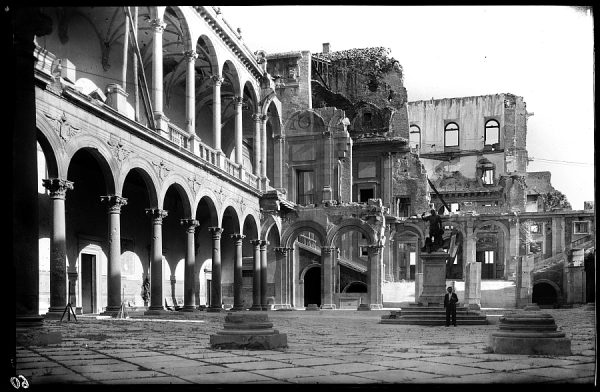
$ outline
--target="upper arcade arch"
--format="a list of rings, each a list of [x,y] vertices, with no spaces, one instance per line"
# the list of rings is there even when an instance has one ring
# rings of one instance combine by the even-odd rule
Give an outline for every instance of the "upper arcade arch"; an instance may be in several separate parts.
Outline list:
[[[118,176],[116,188],[119,195],[121,194],[128,174],[134,170],[140,174],[145,183],[149,198],[150,207],[158,205],[158,189],[160,189],[158,178],[156,177],[155,172],[147,160],[138,157],[134,157],[124,161]]]
[[[115,178],[118,171],[116,165],[112,156],[108,150],[98,138],[88,135],[84,135],[77,138],[76,142],[74,141],[71,148],[67,148],[67,153],[69,165],[70,166],[72,159],[79,151],[84,150],[94,157],[95,160],[98,164],[102,173],[105,187],[107,194],[116,194]]]
[[[162,185],[158,200],[158,206],[164,206],[165,200],[168,191],[172,186],[177,191],[180,197],[182,202],[183,212],[185,217],[191,217],[193,212],[190,200],[192,199],[190,196],[191,193],[187,185],[185,179],[181,175],[177,174],[172,174],[165,179]]]
[[[367,240],[370,245],[375,245],[376,237],[376,231],[368,224],[361,220],[357,218],[353,218],[351,219],[347,219],[339,225],[331,228],[328,233],[326,243],[329,245],[327,246],[335,244],[338,239],[344,234],[351,231],[357,231],[361,233],[367,237]]]
[[[321,225],[317,223],[312,221],[305,220],[296,222],[291,226],[286,229],[282,235],[281,244],[288,248],[292,247],[293,243],[300,233],[306,231],[310,231],[314,233],[317,237],[321,246],[327,246],[327,234],[325,230]]]

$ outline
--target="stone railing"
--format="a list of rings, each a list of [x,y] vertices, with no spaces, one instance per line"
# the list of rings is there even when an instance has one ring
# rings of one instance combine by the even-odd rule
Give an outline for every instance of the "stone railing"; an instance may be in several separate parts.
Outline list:
[[[299,243],[316,250],[320,251],[320,247],[318,246],[317,241],[308,237],[303,235],[298,235],[297,240]]]
[[[172,123],[168,124],[169,135],[169,139],[176,144],[182,149],[189,149],[189,144],[187,132],[184,131]]]
[[[259,188],[259,178],[255,175],[251,173],[244,170],[243,169],[244,175],[244,179],[243,177],[244,182],[245,182],[253,187],[258,188]]]
[[[202,159],[206,161],[210,164],[214,166],[219,166],[218,163],[218,155],[216,151],[203,143],[202,142],[198,142],[198,156]]]
[[[223,158],[223,169],[229,174],[237,178],[241,178],[239,174],[241,169],[238,165],[229,159],[227,158]]]
[[[592,237],[591,235],[587,235],[583,237],[571,242],[570,247],[573,248],[577,247],[589,241],[591,241]]]

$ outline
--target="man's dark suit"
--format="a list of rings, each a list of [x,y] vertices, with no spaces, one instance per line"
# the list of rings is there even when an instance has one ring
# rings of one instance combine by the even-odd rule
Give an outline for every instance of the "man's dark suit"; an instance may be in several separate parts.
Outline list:
[[[446,326],[450,326],[450,317],[452,317],[452,324],[456,327],[456,303],[458,302],[458,298],[456,293],[451,293],[453,294],[446,293],[444,299],[444,306],[446,310]]]

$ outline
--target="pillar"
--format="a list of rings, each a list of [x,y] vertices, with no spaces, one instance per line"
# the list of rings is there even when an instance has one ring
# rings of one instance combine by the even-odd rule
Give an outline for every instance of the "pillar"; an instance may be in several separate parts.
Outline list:
[[[260,137],[261,145],[260,149],[261,153],[260,162],[261,162],[260,169],[260,175],[263,179],[267,177],[267,169],[266,171],[267,163],[267,133],[266,129],[267,117],[266,115],[262,115],[260,119],[260,131],[261,135]]]
[[[242,116],[242,111],[243,97],[239,96],[234,97],[235,119],[235,161],[240,167],[243,163],[242,145],[243,141]]]
[[[333,175],[332,160],[332,138],[331,131],[323,132],[323,137],[322,139],[324,155],[323,160],[322,182],[323,186],[321,198],[323,204],[327,203],[332,201],[333,197],[332,190],[333,185],[332,180]]]
[[[382,293],[381,289],[382,281],[381,277],[382,273],[381,262],[381,253],[382,245],[370,245],[368,247],[369,267],[367,272],[369,285],[368,290],[370,307],[379,309],[382,308]]]
[[[50,255],[50,307],[44,318],[60,318],[67,304],[70,300],[67,295],[68,288],[67,284],[66,263],[66,249],[65,200],[67,190],[73,189],[73,182],[62,179],[55,178],[42,180],[44,186],[49,190],[52,203],[52,217]]]
[[[463,253],[463,258],[464,262],[463,271],[465,283],[464,304],[468,306],[471,309],[480,309],[481,303],[481,263],[476,263],[476,247],[477,237],[473,230],[473,221],[469,220],[466,225],[467,229],[467,233],[466,238],[463,239],[465,247],[465,251]]]
[[[552,217],[552,257],[563,252],[565,248],[565,242],[564,238],[565,230],[565,221],[564,217]]]
[[[223,228],[217,227],[209,227],[208,229],[212,236],[212,246],[211,287],[211,291],[210,304],[207,308],[208,311],[218,312],[222,310],[221,272],[221,259],[220,242]]]
[[[222,153],[221,146],[221,86],[224,80],[220,75],[212,75],[211,78],[213,82],[213,146],[217,153]]]
[[[321,309],[334,309],[337,307],[333,302],[333,259],[337,252],[336,247],[332,246],[321,246],[322,264],[321,284],[322,288],[322,301]]]
[[[273,187],[278,189],[285,188],[282,175],[283,173],[282,167],[283,163],[283,158],[285,155],[284,145],[285,145],[285,135],[275,135],[274,138],[275,145],[274,150],[274,172]]]
[[[261,257],[260,250],[261,240],[256,239],[251,241],[251,243],[254,247],[254,251],[253,255],[254,259],[253,284],[253,304],[250,310],[256,310],[254,311],[262,310],[261,301]]]
[[[195,117],[196,113],[195,102],[195,62],[198,57],[198,53],[195,50],[185,51],[184,54],[187,62],[186,85],[186,130],[189,136],[193,138],[195,135]],[[190,146],[193,145],[190,141]]]
[[[234,241],[235,250],[234,255],[234,302],[233,306],[232,311],[244,310],[242,294],[243,282],[242,270],[243,262],[243,255],[242,250],[243,240],[245,237],[245,235],[239,234],[232,234],[231,237]]]
[[[191,312],[196,309],[195,296],[194,297],[195,289],[195,282],[194,278],[195,270],[195,240],[194,236],[195,232],[195,228],[200,224],[196,219],[181,219],[180,221],[181,225],[185,227],[186,231],[186,247],[184,277],[184,305],[182,310],[186,312]]]
[[[162,222],[165,217],[168,216],[168,211],[159,209],[145,209],[146,213],[152,220],[152,238],[151,249],[150,272],[150,305],[145,314],[156,314],[164,311],[163,289],[162,266]]]
[[[122,301],[121,296],[121,264],[120,260],[121,252],[120,219],[121,207],[127,204],[127,199],[116,195],[109,195],[107,196],[101,196],[101,201],[107,204],[109,219],[109,226],[108,241],[109,245],[107,269],[107,306],[104,313],[112,315],[118,313]]]
[[[11,75],[7,83],[12,95],[6,104],[8,111],[14,110],[12,118],[12,160],[11,202],[12,224],[12,253],[11,268],[7,278],[19,282],[13,286],[15,290],[9,289],[11,297],[7,300],[12,307],[11,296],[15,298],[15,327],[19,328],[39,327],[43,326],[43,318],[39,313],[39,220],[37,162],[36,115],[34,76],[34,35],[41,36],[52,32],[52,20],[40,12],[38,8],[20,7],[7,7],[4,12],[6,16],[5,20],[13,23],[9,28],[12,34],[7,63]]]
[[[176,294],[176,277],[173,273],[171,276],[170,274],[170,281],[171,297],[173,304],[174,309],[176,309],[177,305]]]
[[[255,126],[254,131],[253,146],[254,164],[253,168],[254,174],[259,178],[261,174],[261,141],[260,143],[261,137],[261,114],[256,113],[252,115],[252,117]]]
[[[260,303],[263,310],[268,310],[267,299],[267,247],[270,243],[268,241],[262,240],[260,244]]]
[[[275,300],[274,309],[290,309],[289,280],[290,280],[289,273],[288,252],[293,249],[284,247],[275,247],[276,257],[275,289]]]
[[[153,108],[155,121],[157,130],[160,129],[166,132],[168,131],[168,122],[163,112],[163,49],[162,42],[163,32],[166,27],[166,23],[161,19],[150,19],[150,24],[153,29],[153,57],[152,72]]]

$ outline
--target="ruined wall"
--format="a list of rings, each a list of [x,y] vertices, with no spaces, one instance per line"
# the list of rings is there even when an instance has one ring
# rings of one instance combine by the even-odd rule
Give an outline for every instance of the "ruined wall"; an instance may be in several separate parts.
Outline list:
[[[291,114],[299,110],[304,110],[312,107],[311,84],[311,55],[309,51],[300,51],[267,55],[267,71],[276,81],[276,89],[277,96],[282,104],[282,115],[284,124],[290,118]]]
[[[410,197],[411,205],[410,215],[418,214],[428,210],[428,199],[429,187],[427,181],[427,173],[422,163],[416,154],[408,152],[394,154],[393,159],[393,180],[392,191],[394,202],[395,203],[396,198],[403,197]],[[398,212],[393,210],[391,212]]]

